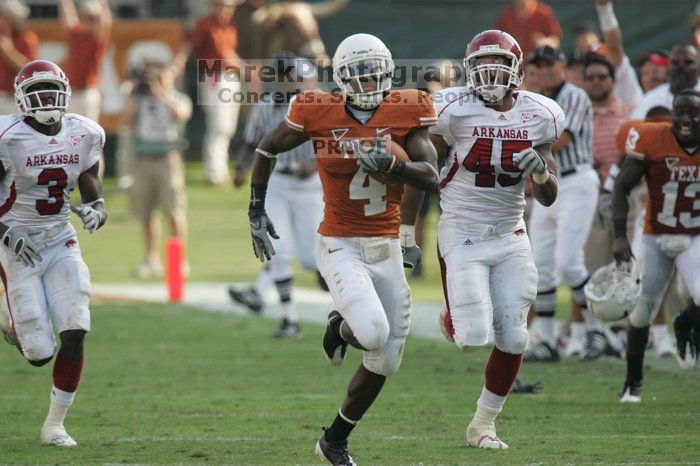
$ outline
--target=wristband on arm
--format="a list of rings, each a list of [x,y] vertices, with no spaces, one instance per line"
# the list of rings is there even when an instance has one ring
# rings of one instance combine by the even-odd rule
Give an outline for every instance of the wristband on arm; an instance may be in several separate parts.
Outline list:
[[[264,211],[265,205],[265,200],[267,188],[267,184],[261,183],[252,183],[251,186],[251,196],[249,206],[249,213]]]

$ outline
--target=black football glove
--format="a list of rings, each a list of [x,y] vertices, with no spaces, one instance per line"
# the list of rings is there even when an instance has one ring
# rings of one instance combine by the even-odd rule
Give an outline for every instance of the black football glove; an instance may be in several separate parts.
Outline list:
[[[249,215],[251,230],[252,242],[255,255],[262,263],[266,260],[270,260],[275,253],[275,251],[270,238],[279,239],[274,227],[270,219],[264,210],[250,211]]]
[[[418,267],[422,261],[422,252],[419,246],[415,245],[413,246],[403,247],[401,248],[403,257],[403,266],[409,269],[413,269]]]

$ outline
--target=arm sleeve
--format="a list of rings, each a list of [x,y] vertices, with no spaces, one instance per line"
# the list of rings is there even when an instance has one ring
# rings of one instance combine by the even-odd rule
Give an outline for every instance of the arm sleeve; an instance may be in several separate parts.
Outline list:
[[[624,55],[622,61],[616,70],[615,76],[616,78],[613,92],[616,97],[625,102],[636,105],[642,100],[643,93],[635,72],[627,55]]]
[[[439,92],[435,92],[433,100],[433,107],[436,118],[434,125],[430,126],[429,130],[430,134],[434,134],[442,136],[446,143],[450,146],[454,145],[455,141],[449,130],[449,114],[446,108],[450,102],[446,102],[446,96]]]
[[[550,100],[541,113],[542,129],[538,132],[541,136],[534,143],[535,146],[545,144],[554,143],[562,134],[565,128],[565,120],[566,118],[563,110],[555,101]]]
[[[436,125],[437,121],[437,117],[433,102],[429,94],[425,92],[420,91],[418,92],[419,122],[419,126],[424,127],[431,127]]]
[[[90,139],[89,143],[90,145],[90,149],[86,159],[83,162],[83,166],[81,172],[89,169],[96,163],[100,161],[105,141],[105,133],[102,127],[96,124],[90,126],[88,136]]]
[[[643,136],[645,132],[643,125],[641,126],[630,125],[628,130],[624,138],[624,143],[623,150],[626,155],[641,160],[645,160],[645,150],[646,138]],[[618,140],[619,142],[619,135]]]
[[[301,95],[303,96],[304,94],[298,94],[292,98],[290,102],[288,111],[285,117],[285,123],[292,129],[297,131],[304,132],[305,128],[304,107],[303,102],[303,98],[301,101],[297,98]]]

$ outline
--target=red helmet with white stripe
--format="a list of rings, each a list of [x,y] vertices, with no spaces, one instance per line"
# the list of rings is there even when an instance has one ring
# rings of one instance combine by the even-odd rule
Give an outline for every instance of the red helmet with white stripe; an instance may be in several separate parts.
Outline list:
[[[487,30],[475,36],[467,47],[464,60],[468,85],[487,103],[494,103],[499,101],[505,96],[509,89],[519,87],[524,76],[523,53],[517,41],[508,33],[498,30]]]
[[[19,72],[15,78],[14,86],[16,101],[22,115],[33,117],[37,122],[48,125],[58,122],[70,103],[71,89],[67,77],[61,68],[53,62],[42,60],[35,60],[25,65]],[[35,86],[37,84],[44,84],[44,86]]]

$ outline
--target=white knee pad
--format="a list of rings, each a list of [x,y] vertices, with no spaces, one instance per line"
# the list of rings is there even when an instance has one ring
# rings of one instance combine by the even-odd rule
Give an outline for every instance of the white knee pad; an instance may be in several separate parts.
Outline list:
[[[38,318],[19,323],[15,321],[15,328],[17,335],[24,357],[31,361],[38,361],[50,358],[54,355],[56,344],[51,326],[47,319]]]
[[[456,345],[463,351],[468,352],[475,351],[487,344],[490,330],[491,322],[488,317],[490,313],[488,307],[484,305],[472,305],[470,306],[450,307],[450,311],[454,332],[453,338]],[[478,312],[474,312],[476,307],[480,308]],[[461,316],[456,318],[457,315]]]
[[[389,325],[385,317],[377,315],[368,318],[366,324],[359,327],[358,329],[352,328],[353,334],[360,345],[368,351],[379,351],[385,344],[389,336]]]
[[[507,353],[516,355],[524,353],[527,347],[529,335],[526,328],[510,328],[494,334],[495,346],[502,351]]]
[[[379,375],[390,376],[397,372],[401,363],[405,346],[406,337],[393,336],[388,338],[383,347],[377,351],[368,351],[363,354],[363,365],[370,371]]]

